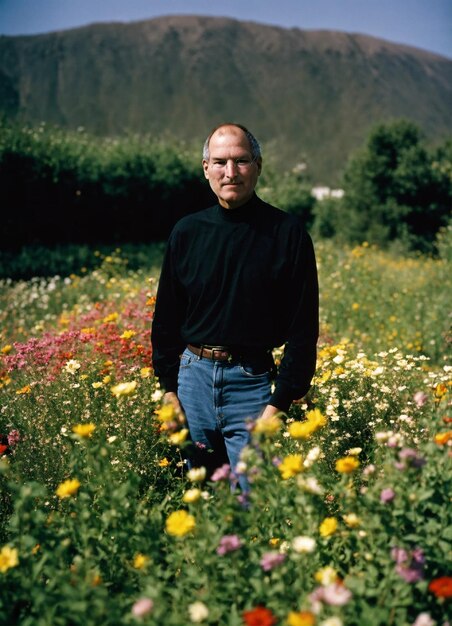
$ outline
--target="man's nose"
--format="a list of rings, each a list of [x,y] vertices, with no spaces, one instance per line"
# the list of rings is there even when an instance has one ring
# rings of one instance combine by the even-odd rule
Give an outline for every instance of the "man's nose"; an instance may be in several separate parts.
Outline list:
[[[229,158],[226,162],[225,172],[226,176],[230,178],[234,178],[236,176],[237,170],[238,169],[236,164],[234,160]]]

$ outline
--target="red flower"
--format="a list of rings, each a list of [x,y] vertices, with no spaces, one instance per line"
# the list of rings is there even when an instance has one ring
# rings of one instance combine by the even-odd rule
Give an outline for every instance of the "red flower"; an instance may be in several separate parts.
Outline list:
[[[452,577],[446,576],[442,576],[444,577],[437,578],[431,581],[428,588],[437,598],[452,598]]]
[[[244,623],[247,626],[273,626],[277,620],[273,613],[268,609],[262,606],[258,606],[252,610],[244,611],[243,616]]]
[[[0,456],[8,449],[8,445],[6,445],[0,444]]]

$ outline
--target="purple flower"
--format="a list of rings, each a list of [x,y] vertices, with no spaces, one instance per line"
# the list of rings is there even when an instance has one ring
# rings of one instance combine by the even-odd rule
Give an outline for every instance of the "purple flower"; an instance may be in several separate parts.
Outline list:
[[[220,543],[216,550],[218,555],[223,556],[228,553],[239,549],[243,545],[241,539],[236,535],[226,535],[221,538]]]
[[[144,617],[150,613],[153,609],[154,605],[153,601],[149,598],[141,598],[135,602],[132,608],[132,613],[134,616],[139,618]]]
[[[391,556],[396,563],[400,564],[404,563],[408,561],[408,554],[406,550],[402,548],[394,547],[393,547],[391,551]]]
[[[13,430],[11,431],[10,431],[7,437],[8,441],[8,445],[12,447],[16,445],[20,441],[21,437],[19,431],[17,430]]]
[[[413,399],[418,408],[421,408],[426,403],[428,399],[428,395],[425,392],[419,391],[414,394]]]
[[[385,504],[392,502],[394,499],[396,494],[392,488],[386,488],[381,491],[380,497],[380,501]]]
[[[426,460],[421,456],[420,456],[416,450],[411,448],[403,448],[399,453],[399,457],[402,464],[404,468],[409,467],[419,468],[426,464]]]
[[[284,562],[286,555],[284,554],[272,551],[273,552],[268,552],[263,555],[260,561],[260,565],[264,571],[270,571]]]
[[[211,481],[215,482],[223,480],[228,480],[230,475],[230,465],[228,464],[223,464],[223,465],[217,468],[213,473],[211,477]]]
[[[411,567],[406,567],[402,565],[396,565],[395,569],[396,573],[408,583],[413,583],[417,582],[423,578],[423,570],[422,566],[416,566],[412,565]]]
[[[396,563],[395,572],[408,583],[413,583],[417,582],[423,578],[423,568],[425,561],[425,557],[422,549],[416,548],[409,553],[404,548],[393,547],[390,554]]]

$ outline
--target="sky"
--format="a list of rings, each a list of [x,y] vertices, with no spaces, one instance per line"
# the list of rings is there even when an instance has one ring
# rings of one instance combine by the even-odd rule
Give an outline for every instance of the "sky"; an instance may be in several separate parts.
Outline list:
[[[361,33],[428,50],[452,59],[452,0],[224,0],[220,2],[215,0],[0,0],[0,35],[36,34],[68,29],[98,22],[127,22],[147,19],[170,14],[192,14],[229,17],[291,28],[336,30],[353,33]]]

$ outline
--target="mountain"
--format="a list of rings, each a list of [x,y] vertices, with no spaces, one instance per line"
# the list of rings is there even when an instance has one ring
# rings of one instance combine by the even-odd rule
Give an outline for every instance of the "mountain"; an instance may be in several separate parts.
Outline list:
[[[236,121],[247,125],[261,141],[266,156],[281,168],[290,168],[305,161],[314,183],[332,183],[352,151],[360,146],[375,123],[401,117],[416,121],[432,143],[452,134],[452,60],[421,50],[358,34],[281,28],[232,19],[191,16],[170,16],[135,23],[104,23],[41,35],[0,37],[0,116],[34,123],[45,122],[72,129],[82,126],[88,131],[100,135],[111,135],[129,132],[149,133],[201,143],[212,127],[223,121]]]

